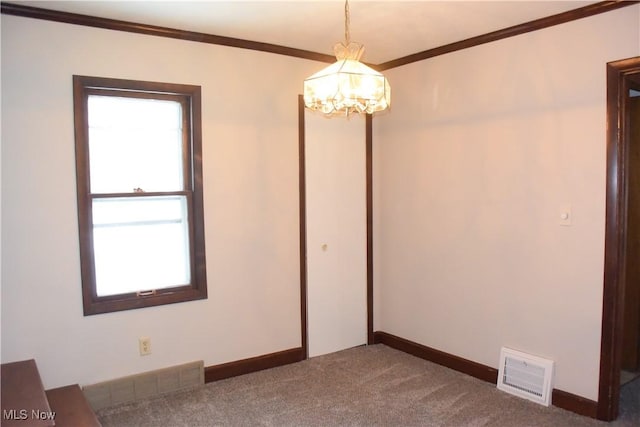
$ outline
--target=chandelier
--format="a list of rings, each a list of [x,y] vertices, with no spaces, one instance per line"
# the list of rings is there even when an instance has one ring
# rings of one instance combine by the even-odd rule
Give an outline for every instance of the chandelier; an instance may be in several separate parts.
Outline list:
[[[390,87],[388,81],[382,74],[359,62],[364,50],[363,45],[350,41],[350,17],[348,0],[345,0],[345,42],[335,44],[334,51],[337,62],[323,69],[304,80],[304,100],[306,108],[319,111],[329,116],[340,115],[348,116],[352,112],[369,114],[387,109],[390,105]]]

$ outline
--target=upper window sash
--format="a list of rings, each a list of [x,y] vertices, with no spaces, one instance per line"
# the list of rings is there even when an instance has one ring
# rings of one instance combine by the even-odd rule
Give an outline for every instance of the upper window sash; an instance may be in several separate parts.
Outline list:
[[[190,148],[188,143],[190,139],[188,118],[189,114],[188,104],[183,97],[172,96],[150,99],[140,98],[131,94],[105,93],[95,90],[88,92],[88,124],[90,177],[89,181],[91,194],[161,191],[190,191],[192,187],[190,161]]]

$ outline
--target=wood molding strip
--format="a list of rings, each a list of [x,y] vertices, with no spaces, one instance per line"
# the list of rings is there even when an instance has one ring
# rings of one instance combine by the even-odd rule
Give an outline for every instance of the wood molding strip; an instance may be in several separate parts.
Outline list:
[[[164,27],[58,11],[11,3],[2,2],[0,6],[0,13],[11,15],[127,32],[240,48],[277,54],[329,63],[335,62],[335,56],[272,44],[190,31],[181,30]],[[392,60],[378,65],[370,64],[371,68],[382,71],[441,55],[510,37],[610,11],[639,3],[639,0],[608,0],[554,15],[445,45]]]
[[[373,115],[368,113],[365,117],[366,159],[366,216],[367,264],[367,344],[374,344],[374,328],[373,313],[374,309],[373,292],[373,197],[373,165],[372,142],[373,142],[372,129]]]
[[[485,34],[460,41],[441,46],[382,63],[375,67],[378,71],[382,71],[445,54],[477,46],[499,40],[546,28],[621,8],[639,3],[639,1],[612,0],[610,1],[603,1],[565,12],[547,17],[538,19]]]
[[[621,287],[622,261],[624,254],[621,248],[625,237],[621,235],[623,227],[624,201],[622,183],[624,176],[622,168],[623,152],[622,139],[620,133],[621,106],[620,97],[622,79],[620,70],[611,64],[607,64],[607,181],[606,194],[605,235],[602,325],[599,382],[599,418],[603,420],[613,420],[618,416],[620,352],[615,341],[616,335],[621,334],[619,329],[622,316],[619,297]]]
[[[204,368],[205,383],[233,377],[289,364],[298,362],[304,360],[304,350],[300,347],[255,357],[207,367]]]
[[[52,10],[18,4],[1,2],[0,13],[10,15],[51,21],[134,33],[198,42],[259,51],[329,63],[335,62],[335,56],[272,44],[209,34],[157,26],[73,13]]]
[[[300,256],[299,260],[300,270],[300,295],[301,335],[301,345],[304,352],[304,359],[308,358],[307,301],[307,252],[306,201],[306,161],[305,128],[305,108],[303,95],[298,95],[298,146],[299,156],[298,160],[299,178],[299,250]]]
[[[627,206],[626,196],[628,184],[627,152],[630,141],[623,126],[627,114],[625,101],[629,88],[630,79],[640,76],[640,56],[628,59],[607,63],[607,150],[605,240],[603,294],[602,327],[600,360],[598,418],[607,421],[613,420],[617,417],[619,408],[620,380],[619,374],[621,365],[623,325],[624,291],[623,285],[627,228],[626,222]]]
[[[585,416],[592,418],[597,418],[598,406],[598,402],[570,393],[554,388],[552,392],[552,404],[557,407]]]
[[[458,371],[487,382],[497,384],[498,370],[494,368],[447,353],[405,339],[385,332],[377,331],[374,334],[376,344],[383,344],[395,349]],[[584,416],[595,418],[597,414],[597,402],[560,390],[554,389],[552,393],[552,405],[577,413]]]
[[[376,344],[380,343],[401,351],[455,370],[487,382],[497,383],[498,370],[472,361],[437,350],[385,332],[377,331],[374,334]]]

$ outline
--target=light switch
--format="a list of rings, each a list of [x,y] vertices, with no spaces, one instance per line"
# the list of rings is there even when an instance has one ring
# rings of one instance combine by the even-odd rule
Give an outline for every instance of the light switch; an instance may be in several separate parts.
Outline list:
[[[562,226],[571,226],[572,224],[572,212],[571,205],[566,204],[568,205],[563,205],[560,207],[559,218],[559,224]]]

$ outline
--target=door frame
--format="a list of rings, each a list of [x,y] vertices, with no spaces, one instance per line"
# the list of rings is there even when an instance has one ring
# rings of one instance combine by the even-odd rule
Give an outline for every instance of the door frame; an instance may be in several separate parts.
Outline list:
[[[627,126],[629,115],[627,99],[629,90],[632,86],[636,87],[640,77],[640,56],[608,63],[606,68],[607,72],[607,129],[606,204],[603,300],[601,350],[597,417],[602,420],[610,421],[615,419],[618,415],[620,392],[620,380],[624,299],[625,255],[625,244],[627,232],[627,226],[628,156],[630,140]]]
[[[307,276],[307,250],[306,227],[306,176],[305,111],[303,95],[298,95],[298,119],[299,183],[299,220],[300,264],[300,297],[301,333],[301,345],[303,352],[303,359],[308,359],[308,350],[307,287],[308,283]],[[373,211],[372,207],[373,195],[372,186],[373,182],[372,145],[372,115],[367,113],[365,118],[366,196],[366,263],[367,267],[366,278],[367,345],[374,344],[373,323]]]

